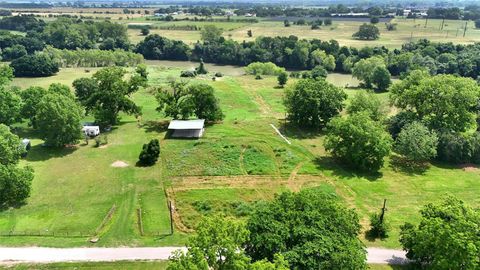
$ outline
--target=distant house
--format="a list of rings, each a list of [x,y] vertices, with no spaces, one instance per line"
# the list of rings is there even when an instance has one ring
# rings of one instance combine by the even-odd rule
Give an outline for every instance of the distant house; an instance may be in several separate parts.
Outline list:
[[[204,132],[204,124],[205,120],[201,119],[198,120],[172,120],[169,125],[168,129],[171,133],[171,137],[176,138],[201,138]]]
[[[100,134],[100,130],[99,126],[91,126],[85,125],[87,126],[83,126],[82,131],[84,132],[85,136],[91,137],[95,137],[99,135]]]

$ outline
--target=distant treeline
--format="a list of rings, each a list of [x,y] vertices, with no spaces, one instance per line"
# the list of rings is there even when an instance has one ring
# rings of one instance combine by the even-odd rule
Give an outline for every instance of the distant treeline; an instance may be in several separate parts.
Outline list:
[[[345,14],[350,12],[357,13],[367,13],[371,16],[379,16],[386,15],[389,13],[395,13],[397,9],[393,8],[383,8],[379,6],[375,6],[366,8],[362,7],[354,7],[352,8],[342,4],[337,5],[332,5],[327,8],[315,8],[309,7],[305,8],[295,7],[287,7],[280,5],[238,5],[202,6],[189,6],[187,7],[173,6],[157,9],[154,13],[169,14],[179,11],[200,16],[227,15],[225,9],[232,9],[236,15],[256,14],[257,17],[265,17],[290,16],[295,17],[306,16],[321,17],[330,16],[333,14],[341,13]]]
[[[241,43],[220,37],[207,41],[196,43],[192,49],[183,42],[172,40],[156,35],[150,35],[136,46],[136,52],[141,54],[147,59],[170,60],[187,60],[198,61],[202,59],[206,62],[221,64],[228,64],[245,66],[254,62],[272,62],[279,66],[294,69],[310,69],[318,65],[319,61],[316,56],[320,50],[334,57],[335,64],[333,70],[350,74],[355,64],[362,59],[378,56],[383,59],[387,68],[392,75],[400,75],[405,74],[412,70],[421,69],[427,70],[431,74],[456,74],[467,77],[477,78],[480,73],[480,44],[468,45],[455,45],[451,43],[436,43],[425,40],[404,44],[401,49],[390,50],[385,47],[364,47],[360,49],[341,45],[336,40],[322,41],[317,39],[309,40],[300,39],[296,36],[282,37],[259,37],[254,41]]]
[[[161,21],[185,21],[206,22],[229,22],[250,23],[255,23],[259,22],[258,19],[252,18],[230,18],[232,17],[224,18],[200,18],[196,17],[192,18],[188,17],[182,18],[174,18],[173,16],[167,15],[169,16],[157,17],[152,16],[150,17],[146,17],[146,20]]]
[[[108,21],[95,21],[70,18],[58,18],[57,20],[47,23],[32,16],[13,16],[0,19],[0,29],[26,32],[26,38],[36,40],[34,44],[43,43],[43,47],[50,45],[56,48],[63,49],[94,49],[97,45],[101,49],[109,49],[107,50],[120,49],[129,50],[131,46],[128,40],[127,30],[126,26]],[[2,35],[12,43],[14,43],[18,40],[22,40],[20,35],[13,36],[3,33]]]
[[[57,49],[49,46],[42,52],[48,55],[61,67],[96,67],[119,66],[135,66],[143,62],[144,60],[142,55],[132,52],[121,50],[101,50],[97,49],[83,50],[79,49],[75,50]]]

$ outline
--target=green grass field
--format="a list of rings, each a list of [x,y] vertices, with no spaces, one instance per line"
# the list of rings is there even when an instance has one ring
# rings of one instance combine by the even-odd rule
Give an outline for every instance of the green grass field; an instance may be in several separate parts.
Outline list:
[[[341,18],[334,18],[331,26],[323,26],[319,29],[313,30],[307,25],[302,26],[298,25],[293,25],[288,28],[284,28],[283,21],[275,21],[259,18],[259,23],[217,22],[199,22],[191,21],[169,22],[156,22],[148,21],[143,18],[137,18],[133,21],[124,21],[121,23],[145,23],[164,26],[171,25],[195,25],[200,28],[205,25],[212,24],[224,30],[224,37],[233,39],[239,42],[245,41],[252,41],[261,36],[285,36],[294,35],[304,39],[336,40],[342,45],[357,47],[372,46],[384,46],[388,48],[400,48],[404,43],[425,38],[438,42],[449,42],[465,44],[469,44],[480,41],[480,30],[475,29],[473,21],[467,22],[467,30],[464,37],[463,33],[465,26],[465,21],[457,20],[446,20],[442,31],[441,26],[442,20],[438,19],[429,19],[426,25],[424,19],[412,19],[396,18],[391,21],[398,26],[396,31],[387,31],[385,23],[376,24],[380,31],[380,39],[373,41],[354,40],[352,36],[363,22],[342,20]],[[191,46],[200,39],[200,31],[163,30],[157,29],[152,29],[151,32],[157,34],[173,39],[182,40]],[[140,30],[134,29],[129,29],[129,37],[135,43],[143,40],[144,36],[140,36]],[[252,30],[253,36],[248,38],[247,34],[247,30]]]
[[[260,80],[247,76],[237,67],[208,65],[209,72],[221,71],[231,75],[212,81],[209,76],[197,77],[192,83],[202,82],[211,84],[215,89],[226,117],[222,123],[207,127],[205,136],[198,140],[183,140],[165,139],[165,118],[155,111],[156,103],[149,91],[141,90],[132,97],[144,110],[140,123],[132,117],[123,117],[121,124],[108,134],[108,145],[104,148],[93,148],[93,141],[88,145],[81,144],[73,149],[53,150],[42,147],[41,142],[29,128],[21,128],[21,136],[33,139],[33,148],[23,163],[35,168],[32,196],[24,207],[0,212],[0,233],[10,232],[20,233],[25,231],[42,234],[67,232],[72,233],[89,232],[97,228],[111,207],[116,204],[116,213],[101,233],[99,246],[136,246],[181,245],[202,216],[219,212],[242,219],[248,214],[250,202],[262,199],[269,200],[277,193],[288,189],[297,191],[303,188],[317,187],[326,192],[337,193],[347,205],[356,209],[360,216],[364,229],[368,229],[368,215],[381,207],[383,199],[387,199],[387,216],[392,228],[391,236],[385,240],[370,241],[361,235],[367,246],[399,247],[399,226],[406,221],[415,222],[419,217],[418,211],[423,204],[438,200],[443,194],[451,193],[476,206],[480,206],[479,191],[480,169],[448,166],[444,164],[434,164],[424,172],[410,171],[398,165],[395,159],[387,160],[385,167],[376,175],[356,174],[334,163],[323,149],[323,134],[298,130],[290,126],[283,126],[284,110],[282,103],[283,90],[276,87],[276,78],[270,77]],[[1,245],[89,246],[88,237],[57,237],[22,236],[0,237]],[[193,64],[186,62],[148,61],[150,86],[164,84],[169,77],[178,77],[181,70]],[[24,87],[35,85],[46,86],[53,82],[62,82],[70,85],[74,78],[92,75],[81,69],[62,69],[57,76],[32,80],[16,78],[12,84]],[[154,167],[140,168],[135,166],[142,145],[153,137],[161,140],[161,160]],[[332,74],[327,79],[338,86],[355,86],[359,83],[348,75]],[[155,236],[169,232],[170,224],[166,194],[175,206],[174,222],[177,230],[172,236]],[[136,212],[141,207],[145,236],[140,236]],[[279,127],[293,144],[287,144],[269,124]],[[110,165],[116,161],[123,161],[130,165],[125,168],[117,168]],[[382,93],[378,96],[387,104],[388,94]],[[362,90],[347,89],[349,97]]]

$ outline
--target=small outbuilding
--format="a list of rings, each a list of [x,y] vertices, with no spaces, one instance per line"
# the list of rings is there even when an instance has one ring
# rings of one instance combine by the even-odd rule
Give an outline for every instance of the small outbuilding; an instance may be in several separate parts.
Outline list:
[[[171,132],[171,138],[201,138],[204,132],[204,125],[205,119],[199,119],[197,120],[172,120],[168,127],[169,132]]]
[[[21,143],[20,148],[23,153],[22,152],[22,157],[25,158],[27,156],[28,152],[31,148],[31,142],[30,140],[25,138],[26,139],[22,139]]]
[[[82,131],[84,132],[85,136],[91,137],[95,137],[99,135],[100,134],[100,130],[99,126],[91,126],[85,125],[87,126],[83,126]]]

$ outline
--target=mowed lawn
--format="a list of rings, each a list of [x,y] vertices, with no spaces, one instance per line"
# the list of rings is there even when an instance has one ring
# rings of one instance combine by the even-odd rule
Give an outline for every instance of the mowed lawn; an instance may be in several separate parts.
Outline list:
[[[191,83],[208,83],[214,87],[225,115],[224,122],[206,127],[205,136],[198,140],[181,140],[165,139],[165,127],[168,121],[155,111],[156,102],[149,90],[141,90],[132,97],[142,107],[144,114],[139,123],[132,117],[123,117],[122,123],[109,134],[109,144],[105,149],[81,144],[75,149],[50,150],[40,146],[41,140],[35,139],[33,149],[25,162],[36,169],[32,195],[25,206],[0,213],[0,231],[21,230],[55,231],[66,230],[70,231],[95,230],[114,203],[118,208],[97,245],[161,245],[184,244],[185,234],[179,231],[190,232],[204,215],[219,213],[244,219],[250,210],[250,202],[271,199],[277,193],[286,190],[298,191],[303,188],[316,188],[320,192],[337,193],[347,205],[356,209],[360,216],[364,229],[368,229],[368,215],[381,207],[383,199],[387,199],[387,217],[392,227],[391,237],[383,241],[372,242],[362,237],[368,246],[398,247],[399,226],[406,221],[413,222],[419,219],[418,211],[423,204],[439,200],[447,192],[456,195],[475,206],[480,206],[479,191],[480,170],[476,168],[464,168],[435,163],[424,172],[409,171],[398,166],[394,160],[387,160],[385,167],[378,174],[366,175],[352,172],[335,163],[323,149],[324,135],[320,132],[302,131],[288,125],[284,127],[283,89],[278,88],[275,76],[256,81],[253,76],[239,75],[237,67],[208,66],[209,72],[221,71],[231,75],[212,81],[210,76],[203,76],[193,79]],[[6,245],[31,244],[57,246],[73,246],[88,245],[86,238],[20,237],[1,237],[0,241]],[[150,86],[164,85],[169,77],[178,78],[180,71],[192,63],[177,63],[183,68],[176,68],[169,63],[149,62]],[[161,160],[155,166],[148,168],[135,167],[141,145],[153,137],[161,140]],[[26,86],[33,84],[46,85],[61,80],[69,85],[69,81],[86,74],[80,69],[64,69],[57,76],[29,81],[16,78],[12,84]],[[176,232],[173,236],[161,237],[152,236],[157,232],[168,232],[170,222],[165,193],[174,204]],[[332,74],[327,79],[338,86],[357,86],[358,82],[348,75]],[[136,212],[138,208],[142,208],[145,237],[139,234]],[[289,138],[290,145],[278,135],[270,125],[278,127]],[[110,165],[120,160],[130,164],[125,168],[115,168]],[[389,94],[379,93],[379,97],[387,104]],[[358,91],[365,90],[347,89],[349,99]],[[26,129],[24,135],[34,139],[35,135]]]

